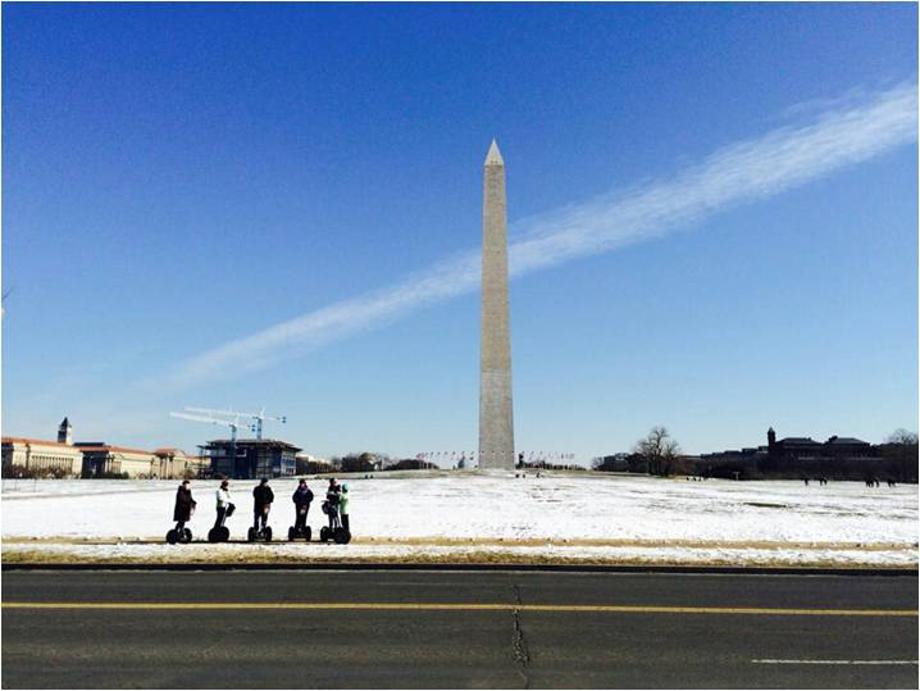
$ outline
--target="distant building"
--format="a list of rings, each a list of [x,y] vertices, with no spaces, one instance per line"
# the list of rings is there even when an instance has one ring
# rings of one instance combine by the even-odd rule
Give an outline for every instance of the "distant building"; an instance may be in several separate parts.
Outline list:
[[[186,458],[186,467],[191,477],[200,478],[210,477],[211,473],[210,470],[211,460],[208,456],[202,455],[188,455]]]
[[[83,458],[82,451],[70,444],[46,440],[11,437],[2,437],[2,466],[4,476],[17,474],[17,468],[34,476],[46,474],[67,477],[78,477],[82,474]]]
[[[767,447],[752,447],[705,454],[701,454],[695,458],[688,457],[685,465],[689,473],[706,477],[718,477],[732,479],[751,479],[760,475],[768,458]]]
[[[334,469],[332,463],[327,459],[313,456],[313,455],[300,452],[295,454],[296,470],[296,475],[316,474],[333,472]]]
[[[80,477],[82,470],[83,458],[82,451],[72,445],[72,426],[66,416],[58,427],[57,441],[12,437],[2,437],[2,467],[4,476],[28,475],[34,477],[47,476],[66,477]]]
[[[886,472],[879,449],[864,441],[854,438],[833,436],[823,443],[808,437],[789,437],[778,439],[772,426],[767,433],[767,445],[701,455],[695,469],[697,473],[706,476],[746,479],[757,477],[775,477],[794,478],[812,476],[823,476],[840,479],[859,479]]]
[[[131,478],[148,478],[171,479],[209,475],[211,458],[207,456],[185,454],[181,449],[164,447],[151,451],[109,445],[101,441],[73,442],[73,426],[66,416],[57,429],[57,441],[9,437],[2,437],[2,463],[4,476],[20,476],[39,477],[45,476],[94,478],[125,474]]]
[[[592,467],[596,470],[610,472],[629,472],[631,468],[630,458],[631,454],[622,452],[599,457],[593,460]]]
[[[315,463],[323,465],[331,466],[331,462],[327,459],[319,457],[303,452],[297,452],[295,455],[296,460],[306,463]]]
[[[242,439],[235,442],[235,459],[231,452],[234,442],[225,438],[209,442],[201,448],[210,461],[211,474],[215,476],[225,476],[237,479],[250,479],[264,477],[276,477],[293,476],[296,472],[296,454],[302,449],[283,441],[268,439]]]
[[[169,479],[192,478],[200,477],[209,473],[201,473],[202,469],[210,467],[210,458],[196,455],[188,455],[181,449],[169,447],[155,449],[152,453],[154,457],[151,477],[162,479]]]
[[[149,451],[124,447],[113,446],[100,442],[79,442],[74,445],[83,452],[83,478],[97,478],[115,475],[125,475],[129,478],[149,478],[154,476],[159,466],[155,455]]]
[[[768,433],[767,462],[763,464],[765,470],[772,473],[778,472],[801,471],[806,474],[815,473],[851,477],[855,479],[878,471],[882,460],[877,448],[867,442],[854,438],[833,436],[823,443],[814,440],[808,437],[788,437],[777,441],[771,427]]]
[[[151,476],[160,479],[171,479],[183,477],[187,470],[187,456],[181,449],[170,447],[163,447],[155,449],[152,453],[154,457],[151,470]]]

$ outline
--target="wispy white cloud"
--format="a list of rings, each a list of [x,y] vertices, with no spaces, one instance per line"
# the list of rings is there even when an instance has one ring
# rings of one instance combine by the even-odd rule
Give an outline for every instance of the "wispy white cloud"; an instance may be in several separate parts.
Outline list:
[[[731,206],[775,195],[917,139],[917,87],[910,83],[872,94],[862,94],[861,103],[853,103],[855,91],[832,103],[847,103],[827,109],[806,125],[781,127],[761,137],[731,145],[669,179],[648,182],[634,188],[519,221],[511,227],[509,252],[510,272],[515,276],[663,235]],[[438,263],[391,286],[318,309],[208,351],[181,364],[164,379],[170,387],[182,387],[244,371],[263,368],[278,361],[398,317],[423,306],[478,289],[480,276],[480,254],[475,250]]]

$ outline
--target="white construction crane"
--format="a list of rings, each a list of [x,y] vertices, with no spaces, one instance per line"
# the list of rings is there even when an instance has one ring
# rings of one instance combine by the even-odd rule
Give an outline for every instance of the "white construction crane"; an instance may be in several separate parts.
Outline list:
[[[236,447],[238,430],[243,426],[239,422],[238,418],[233,420],[228,420],[210,416],[191,414],[187,412],[170,412],[171,417],[193,421],[228,427],[231,431],[230,458],[230,464],[231,472],[235,465],[236,461]]]
[[[169,412],[171,417],[225,426],[231,428],[231,439],[235,444],[238,429],[244,426],[240,424],[238,420],[227,420],[214,417],[210,417],[202,415],[196,415],[185,412]]]
[[[273,420],[285,424],[286,422],[286,416],[280,416],[266,415],[264,406],[259,413],[238,412],[231,410],[221,410],[191,407],[186,407],[185,410],[194,413],[202,413],[215,416],[223,416],[227,418],[232,418],[236,423],[241,418],[253,419],[255,422],[249,425],[250,430],[256,434],[256,439],[262,440],[263,425],[265,420]]]

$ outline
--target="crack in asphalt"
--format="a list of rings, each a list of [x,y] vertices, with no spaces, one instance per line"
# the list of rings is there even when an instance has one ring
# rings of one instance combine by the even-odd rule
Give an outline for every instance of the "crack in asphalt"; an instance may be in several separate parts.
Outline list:
[[[518,667],[518,671],[524,683],[523,688],[528,689],[530,681],[528,674],[528,668],[530,661],[530,656],[520,617],[522,601],[519,587],[516,583],[512,585],[515,597],[515,604],[519,606],[512,610],[513,623],[512,644],[512,651],[514,659]]]

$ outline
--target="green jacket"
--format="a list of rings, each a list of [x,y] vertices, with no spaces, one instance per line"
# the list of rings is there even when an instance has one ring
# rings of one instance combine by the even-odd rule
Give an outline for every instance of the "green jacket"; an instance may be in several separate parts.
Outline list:
[[[349,494],[344,492],[340,494],[339,501],[339,512],[342,514],[348,515]]]

